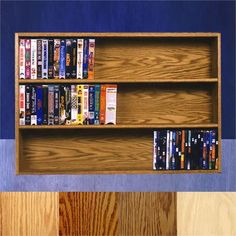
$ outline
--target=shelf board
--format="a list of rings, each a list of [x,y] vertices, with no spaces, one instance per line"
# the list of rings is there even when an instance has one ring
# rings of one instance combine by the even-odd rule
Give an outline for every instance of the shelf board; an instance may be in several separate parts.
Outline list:
[[[219,126],[215,123],[212,123],[208,124],[166,124],[148,125],[150,124],[144,125],[35,125],[31,125],[19,126],[20,129],[146,129],[165,128],[216,128]]]
[[[20,171],[16,174],[19,175],[24,175],[35,174],[39,175],[44,174],[42,175],[48,174],[46,175],[63,174],[109,174],[219,174],[222,172],[219,170],[204,170],[200,169],[202,170],[121,170],[114,170],[110,171],[106,170],[89,170],[69,171],[58,171],[56,170],[51,172],[47,171],[41,171],[43,172],[38,171],[34,172],[30,171]]]
[[[115,79],[96,79],[92,80],[84,79],[85,80],[77,79],[35,79],[37,80],[31,79],[18,79],[18,83],[21,84],[93,84],[100,83],[98,84],[109,83],[159,83],[217,83],[219,79],[215,78],[210,78],[192,79],[176,78],[170,79],[158,78],[156,79],[151,79],[153,80],[147,79],[140,79],[136,80],[130,79],[123,79],[119,80]]]
[[[213,32],[18,32],[20,33],[16,33],[18,37],[27,37],[31,38],[40,37],[46,38],[45,37],[97,37],[108,38],[113,37],[111,38],[119,37],[117,38],[124,37],[137,37],[146,38],[144,37],[150,38],[155,37],[153,38],[174,37],[186,37],[190,38],[195,37],[193,38],[204,37],[219,37],[221,33]]]

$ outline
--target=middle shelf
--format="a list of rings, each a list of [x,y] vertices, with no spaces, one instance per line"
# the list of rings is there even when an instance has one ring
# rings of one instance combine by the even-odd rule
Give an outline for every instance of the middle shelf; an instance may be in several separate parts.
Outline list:
[[[96,79],[92,80],[84,79],[18,79],[18,83],[21,84],[84,84],[113,83],[119,84],[126,83],[130,84],[145,83],[216,83],[218,82],[218,78],[213,77],[211,78],[164,78],[142,79],[138,79],[136,80],[127,78],[121,79]]]
[[[177,128],[175,129],[188,128],[197,128],[201,129],[206,128],[216,128],[218,127],[217,123],[210,123],[208,124],[166,124],[146,125],[124,125],[120,124],[112,125],[30,125],[20,126],[20,129],[155,129],[159,128],[168,129]]]

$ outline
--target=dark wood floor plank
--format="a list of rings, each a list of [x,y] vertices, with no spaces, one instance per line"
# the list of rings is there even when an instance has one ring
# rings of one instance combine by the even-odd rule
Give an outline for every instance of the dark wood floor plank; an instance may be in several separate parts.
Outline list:
[[[82,192],[80,193],[60,193],[60,206],[59,213],[60,217],[59,230],[60,230],[59,235],[65,236],[82,235],[89,235],[93,236],[110,235],[132,236],[145,235],[161,235],[165,236],[170,235],[176,235],[176,193],[127,193],[92,193]]]
[[[59,235],[73,236],[82,235],[89,235],[93,236],[98,235],[116,235],[117,231],[117,193],[109,193],[82,192],[78,193],[60,193],[60,204],[59,213],[60,217],[59,224]]]

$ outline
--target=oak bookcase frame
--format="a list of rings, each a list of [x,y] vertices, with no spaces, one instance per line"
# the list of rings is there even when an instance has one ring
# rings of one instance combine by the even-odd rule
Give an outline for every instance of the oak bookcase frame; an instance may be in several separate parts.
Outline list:
[[[125,173],[136,174],[162,174],[191,173],[220,173],[222,168],[221,159],[221,33],[215,33],[43,33],[15,33],[15,125],[16,147],[16,174],[121,174]],[[24,84],[80,84],[113,83],[118,84],[117,125],[69,126],[19,126],[19,85]],[[43,80],[19,80],[18,57],[19,38],[56,38],[96,38],[95,80],[78,80],[74,79],[64,80],[53,79]],[[217,170],[168,170],[158,171],[152,170],[153,130],[157,128],[214,128],[218,129],[219,148],[218,146],[219,166]],[[126,105],[127,101],[131,101],[131,106]]]

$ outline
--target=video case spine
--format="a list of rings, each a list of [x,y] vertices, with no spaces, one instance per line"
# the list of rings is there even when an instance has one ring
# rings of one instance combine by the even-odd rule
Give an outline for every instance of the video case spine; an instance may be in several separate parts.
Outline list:
[[[172,170],[176,170],[176,158],[175,160],[176,154],[175,156],[176,150],[176,131],[173,131],[172,134],[172,153],[171,164],[171,168]]]
[[[185,158],[184,163],[184,169],[186,170],[187,169],[188,157],[188,130],[185,130],[185,134],[184,147],[184,154]]]
[[[66,111],[65,109],[66,105],[65,90],[65,85],[60,85],[60,89],[59,87],[60,91],[60,125],[64,125],[66,121]]]
[[[208,155],[209,163],[209,169],[212,169],[212,132],[210,129],[209,134],[209,151]]]
[[[77,39],[77,79],[82,79],[83,77],[83,48],[84,40],[82,39]]]
[[[94,61],[95,57],[95,39],[89,39],[89,49],[88,64],[88,79],[94,79],[94,71],[95,59]]]
[[[31,92],[31,87],[30,85],[26,85],[25,88],[25,125],[31,125],[31,98],[30,100]]]
[[[187,147],[187,154],[188,152],[187,157],[187,170],[190,170],[192,168],[191,163],[191,154],[192,156],[191,149],[191,134],[192,136],[191,130],[188,130],[188,135],[187,144],[188,142]]]
[[[26,79],[30,79],[31,77],[31,41],[30,39],[26,39],[25,42],[25,77]]]
[[[59,79],[60,59],[60,54],[61,40],[59,39],[54,39],[54,55],[53,70],[53,76],[55,79]]]
[[[94,124],[94,120],[95,114],[94,116],[95,106],[95,86],[93,85],[89,85],[89,124],[93,125]]]
[[[105,113],[106,111],[105,118],[105,124],[116,124],[116,113],[117,95],[117,85],[113,84],[109,85],[106,85],[106,108]]]
[[[25,56],[26,58],[25,53],[26,50],[25,45],[25,39],[20,39],[19,54],[19,75],[20,79],[25,79]]]
[[[48,79],[53,79],[54,71],[54,41],[53,39],[49,39],[48,42]]]
[[[43,125],[48,125],[48,85],[42,85],[43,95],[43,104],[42,109],[43,107],[42,111],[43,109]]]
[[[216,141],[216,155],[215,159],[216,157],[215,165],[215,169],[218,169],[219,167],[219,159],[218,154],[219,144],[217,139]]]
[[[94,123],[95,125],[99,125],[100,123],[100,85],[96,84],[95,87],[95,101],[94,116]]]
[[[181,161],[180,165],[181,169],[184,169],[185,157],[185,130],[182,130],[181,133]]]
[[[60,48],[60,56],[59,71],[59,78],[61,79],[65,79],[66,73],[66,42],[63,38],[61,41]]]
[[[78,106],[77,110],[78,108],[77,115],[77,123],[80,125],[84,124],[83,123],[83,85],[77,85],[77,102]]]
[[[216,133],[214,129],[212,132],[212,169],[215,169],[216,167]]]
[[[88,106],[89,98],[89,87],[88,85],[84,85],[83,88],[83,124],[85,125],[89,124],[89,118],[88,120],[89,116],[88,114],[89,110]]]
[[[158,169],[156,168],[157,154],[157,145],[158,141],[157,140],[157,131],[154,131],[153,134],[153,168],[154,170]]]
[[[59,101],[60,97],[60,89],[59,85],[54,85],[54,123],[55,125],[59,125],[60,109],[60,105]]]
[[[36,96],[37,104],[36,102],[37,108],[36,106],[37,114],[37,125],[42,125],[43,123],[43,106],[42,108],[43,104],[43,90],[41,85],[38,85],[36,88]]]
[[[173,149],[172,144],[173,146],[173,132],[171,129],[169,132],[170,137],[169,135],[169,169],[172,169],[172,153]]]
[[[206,157],[204,165],[204,168],[207,169],[209,168],[209,154],[210,144],[209,146],[210,142],[209,144],[210,134],[208,130],[206,132],[205,130],[206,136],[206,150],[205,148],[206,152]]]
[[[106,85],[102,84],[100,87],[100,124],[103,125],[105,124],[106,108]]]
[[[72,76],[72,59],[73,61],[72,55],[73,57],[72,52],[72,39],[66,39],[66,79],[70,79]]]
[[[35,39],[31,39],[31,79],[37,79],[37,40]]]
[[[48,85],[48,125],[54,125],[54,85]]]
[[[156,166],[155,166],[157,170],[161,170],[165,167],[163,165],[162,146],[161,148],[162,143],[162,139],[163,137],[161,135],[161,131],[157,131],[157,132],[156,136],[157,134],[156,140],[157,144],[156,145]]]
[[[65,88],[65,123],[66,125],[70,125],[71,123],[71,87],[70,85],[66,85]]]
[[[19,124],[21,125],[25,125],[25,85],[20,85],[19,90],[19,117],[20,121]]]
[[[77,90],[77,85],[71,85],[71,123],[73,124],[77,124],[77,120],[78,108]]]
[[[71,77],[72,79],[76,79],[77,75],[77,70],[76,72],[77,68],[77,41],[76,39],[72,39],[72,55],[71,59],[72,57],[71,66]]]
[[[167,131],[166,146],[166,170],[169,170],[169,164],[170,156],[169,158],[170,152],[169,153],[170,144],[170,132],[168,129]]]
[[[43,79],[48,79],[48,41],[47,39],[43,39],[42,42],[42,75]]]
[[[35,86],[31,86],[31,125],[37,125],[37,115],[36,111],[37,113],[36,108],[37,104],[36,97],[36,88]]]
[[[37,41],[37,79],[41,79],[42,77],[42,41],[43,40],[39,39]]]
[[[83,54],[83,79],[88,79],[88,65],[89,49],[89,41],[88,39],[84,39],[84,43]]]

